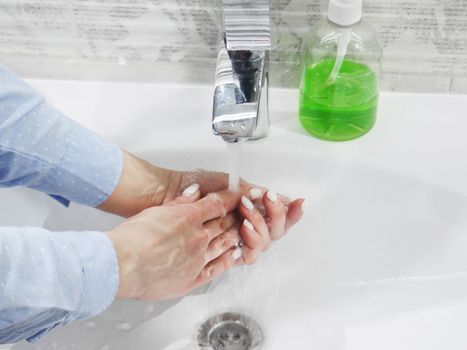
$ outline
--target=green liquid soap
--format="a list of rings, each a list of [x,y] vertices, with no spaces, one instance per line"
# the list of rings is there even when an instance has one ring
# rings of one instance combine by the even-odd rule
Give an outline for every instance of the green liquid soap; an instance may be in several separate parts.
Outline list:
[[[373,127],[376,117],[378,98],[378,79],[375,73],[366,65],[349,60],[344,59],[340,70],[335,81],[330,81],[329,78],[336,59],[326,59],[306,67],[302,79],[300,94],[300,106],[299,111],[301,124],[311,134],[322,139],[336,141],[342,141],[354,139],[366,133]]]

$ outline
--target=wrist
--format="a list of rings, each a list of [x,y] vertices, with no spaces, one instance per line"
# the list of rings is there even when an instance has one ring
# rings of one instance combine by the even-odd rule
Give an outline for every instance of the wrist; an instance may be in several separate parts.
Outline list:
[[[123,166],[121,175],[117,185],[114,191],[109,198],[98,207],[99,209],[123,216],[128,217],[136,214],[148,207],[161,205],[171,191],[178,191],[178,188],[175,190],[174,182],[177,182],[177,178],[181,178],[180,173],[172,170],[156,167],[145,161],[123,151]]]
[[[116,295],[115,297],[119,299],[129,299],[136,298],[138,294],[138,288],[139,284],[137,278],[136,263],[133,261],[134,257],[124,240],[120,236],[122,233],[117,230],[112,230],[106,233],[113,246],[117,258],[119,282]]]

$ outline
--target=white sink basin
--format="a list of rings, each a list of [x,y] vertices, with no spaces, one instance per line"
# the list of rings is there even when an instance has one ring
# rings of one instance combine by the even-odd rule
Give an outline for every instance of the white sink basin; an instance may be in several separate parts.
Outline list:
[[[266,338],[263,349],[390,350],[466,349],[467,345],[465,330],[467,318],[467,185],[462,180],[467,173],[464,155],[467,144],[461,128],[467,126],[467,120],[457,108],[467,109],[467,97],[407,95],[383,95],[379,124],[367,137],[348,143],[333,144],[314,140],[300,132],[294,121],[295,92],[274,91],[273,116],[276,126],[268,141],[245,145],[241,173],[246,179],[292,196],[308,197],[307,214],[285,239],[274,244],[257,265],[237,268],[209,286],[185,298],[157,303],[118,301],[100,317],[60,329],[35,344],[18,344],[12,349],[132,349],[181,350],[196,349],[196,328],[211,315],[228,310],[242,311],[256,319],[263,329]],[[80,118],[81,112],[62,101],[62,108],[74,117],[156,164],[177,169],[203,168],[225,171],[227,162],[223,143],[209,133],[209,105],[198,106],[210,100],[210,89],[201,88],[98,84],[77,86],[64,83],[37,82],[38,86],[54,100],[62,90],[53,84],[62,84],[67,88],[94,92],[89,101],[101,101],[86,107],[92,111],[94,118]],[[77,205],[66,209],[43,196],[20,190],[7,190],[0,197],[0,211],[9,225],[41,225],[50,229],[108,229],[122,219]],[[187,104],[161,104],[167,96],[188,96]],[[134,98],[121,108],[112,101],[122,101],[119,94],[138,91]],[[452,119],[438,120],[435,108],[452,108]],[[434,136],[455,123],[459,123],[443,141]],[[172,119],[152,117],[171,109]],[[18,215],[20,208],[29,212],[28,216]],[[406,132],[415,125],[419,126],[418,132]],[[194,120],[192,109],[203,117]],[[153,126],[150,132],[141,125]],[[427,106],[435,100],[436,107]]]

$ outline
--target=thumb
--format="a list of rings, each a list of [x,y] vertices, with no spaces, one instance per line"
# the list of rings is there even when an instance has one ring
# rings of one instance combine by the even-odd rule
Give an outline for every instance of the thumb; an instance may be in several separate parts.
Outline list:
[[[181,194],[171,201],[164,204],[164,206],[169,206],[183,204],[193,203],[199,200],[201,196],[200,188],[199,184],[193,184],[184,189],[186,190],[184,190]]]

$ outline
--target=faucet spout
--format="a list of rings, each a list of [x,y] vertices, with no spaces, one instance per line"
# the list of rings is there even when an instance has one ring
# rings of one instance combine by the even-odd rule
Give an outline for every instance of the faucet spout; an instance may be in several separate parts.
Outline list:
[[[270,43],[269,30],[269,1],[261,0],[224,0],[224,23],[223,34],[218,47],[215,90],[214,94],[212,124],[213,133],[220,136],[227,142],[236,142],[240,139],[257,139],[267,136],[269,128],[268,93],[269,47]],[[238,6],[246,3],[250,3],[257,6],[253,11],[251,6],[243,8],[245,16],[240,16]],[[252,15],[256,17],[258,25],[251,25]],[[240,18],[246,19],[248,23],[241,25]],[[267,12],[263,11],[266,4],[267,4]],[[260,4],[263,10],[258,11]],[[245,24],[249,26],[245,32]],[[264,20],[267,14],[267,21]]]

